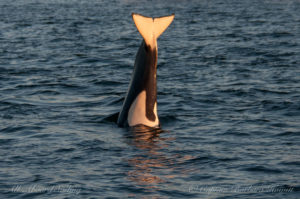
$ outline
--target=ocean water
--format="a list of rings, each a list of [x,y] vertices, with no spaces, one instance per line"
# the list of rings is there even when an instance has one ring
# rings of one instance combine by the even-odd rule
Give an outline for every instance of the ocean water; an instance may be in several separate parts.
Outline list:
[[[300,0],[154,0],[116,0],[112,1],[94,0],[0,0],[0,198],[273,198],[300,198]],[[131,77],[135,56],[142,39],[131,18],[132,11],[148,16],[161,16],[175,13],[175,20],[158,41],[158,112],[162,126],[160,130],[134,131],[118,127],[109,116],[120,111]]]

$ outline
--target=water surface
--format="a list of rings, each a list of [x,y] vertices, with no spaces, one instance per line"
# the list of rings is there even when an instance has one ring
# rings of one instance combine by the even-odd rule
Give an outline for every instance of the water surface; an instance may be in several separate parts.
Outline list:
[[[296,0],[255,0],[251,1],[225,0],[181,1],[177,0],[151,1],[120,0],[112,1],[48,0],[25,0],[15,1],[1,0],[0,6],[0,198],[217,198],[298,198],[300,187],[300,146],[300,2]],[[163,129],[141,133],[120,128],[106,118],[120,110],[127,90],[133,68],[135,55],[142,39],[130,18],[133,11],[150,16],[160,16],[175,13],[175,20],[158,41],[158,111]]]

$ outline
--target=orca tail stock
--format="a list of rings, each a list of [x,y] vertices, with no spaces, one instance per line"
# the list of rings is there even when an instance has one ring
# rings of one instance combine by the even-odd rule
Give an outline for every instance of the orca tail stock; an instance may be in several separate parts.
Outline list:
[[[159,36],[165,31],[172,22],[174,18],[175,15],[173,13],[172,15],[155,18],[142,16],[142,15],[134,13],[132,13],[132,17],[135,24],[138,30],[144,39],[146,44],[146,45],[151,46],[156,45],[156,41]]]

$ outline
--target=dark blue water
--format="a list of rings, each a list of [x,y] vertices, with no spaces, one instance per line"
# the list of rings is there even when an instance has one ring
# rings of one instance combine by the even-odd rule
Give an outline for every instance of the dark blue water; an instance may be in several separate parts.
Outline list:
[[[300,198],[300,6],[299,0],[202,0],[176,0],[152,1],[118,0],[114,1],[48,0],[0,0],[0,188],[1,198],[239,198]],[[146,132],[131,132],[127,129],[118,128],[108,117],[120,110],[131,77],[135,56],[142,39],[130,18],[133,11],[150,16],[159,16],[175,13],[175,20],[158,41],[158,110],[162,126],[162,130]]]

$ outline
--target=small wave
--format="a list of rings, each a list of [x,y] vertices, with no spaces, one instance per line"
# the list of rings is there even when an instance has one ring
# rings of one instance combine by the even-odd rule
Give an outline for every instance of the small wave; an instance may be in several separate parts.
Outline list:
[[[223,135],[227,135],[242,136],[251,136],[251,134],[246,132],[239,131],[233,130],[229,130],[224,133],[223,134]]]
[[[209,156],[200,156],[190,159],[187,160],[182,162],[181,164],[195,164],[202,163],[206,163],[210,162],[215,161],[215,159],[212,155],[211,157]]]
[[[82,60],[82,63],[97,63],[101,61],[100,59],[96,58],[84,58],[86,59]]]
[[[58,91],[54,90],[39,90],[37,91],[36,91],[30,94],[31,95],[44,95],[42,94],[51,95],[58,95],[62,94]]]
[[[289,125],[285,123],[279,122],[273,122],[272,121],[271,126],[280,127],[288,127]]]
[[[4,115],[11,117],[13,117],[16,115],[26,115],[39,112],[40,108],[36,105],[31,102],[24,102],[14,101],[10,99],[2,102],[0,102],[0,110],[3,114]]]
[[[270,34],[271,37],[278,38],[286,37],[290,37],[294,36],[291,32],[281,31],[277,31],[279,32],[274,32]]]
[[[105,144],[105,142],[101,140],[97,139],[92,139],[94,140],[85,140],[76,144],[78,147],[87,148],[95,146],[103,146],[101,145]]]
[[[14,126],[16,127],[9,126],[11,127],[7,127],[0,129],[0,132],[5,133],[21,132],[23,132],[25,130],[41,130],[42,128],[43,127],[35,126]]]
[[[249,92],[247,90],[243,89],[236,89],[231,88],[227,89],[219,90],[219,92],[223,93],[227,93],[232,94],[236,96],[245,96],[249,95]]]
[[[175,122],[177,119],[175,115],[161,115],[160,114],[159,119],[162,124],[166,123]]]
[[[295,106],[294,102],[288,101],[279,102],[270,100],[263,100],[260,102],[263,108],[267,111],[275,111],[287,109],[290,110],[294,110],[293,106],[294,107]]]
[[[72,152],[77,149],[73,148],[61,148],[59,149],[58,149],[54,152],[61,153],[65,153]]]
[[[8,69],[7,73],[8,72],[11,75],[25,75],[42,74],[50,74],[52,71],[48,69],[42,68],[19,68],[21,69],[17,68],[19,69]]]
[[[222,158],[218,158],[218,161],[225,162],[237,161],[241,159],[237,157],[224,157]]]
[[[4,139],[0,138],[0,145],[2,146],[8,144],[12,144],[15,140],[16,142],[16,139],[12,139],[10,138],[8,139]],[[1,133],[1,129],[0,131]]]
[[[284,95],[289,94],[289,92],[277,90],[265,89],[267,88],[263,89],[265,88],[251,88],[253,89],[249,89],[254,92],[268,93],[273,94],[277,94]]]
[[[29,137],[31,138],[38,138],[43,139],[53,136],[53,134],[49,133],[37,133],[39,134],[35,134],[31,136]]]
[[[120,104],[124,101],[125,97],[121,97],[121,98],[114,100],[113,100],[108,103],[106,104],[110,106],[112,105],[116,105]]]
[[[287,131],[285,132],[284,132],[276,134],[276,136],[281,136],[279,137],[283,136],[286,137],[289,136],[287,137],[292,136],[300,136],[300,132],[295,131],[297,132],[293,131],[295,132],[291,131]]]
[[[283,171],[279,169],[273,168],[268,168],[264,166],[252,166],[244,169],[243,170],[251,172],[256,172],[271,173],[275,173],[273,174],[277,173],[275,174],[283,173]]]
[[[14,88],[19,89],[26,89],[41,88],[48,87],[53,88],[57,88],[74,89],[80,89],[85,87],[79,85],[68,83],[70,84],[66,83],[47,83],[45,84],[32,84],[18,85]]]
[[[292,166],[300,166],[300,161],[294,160],[296,161],[283,161],[279,164],[285,165]]]
[[[97,81],[93,83],[96,85],[103,85],[108,86],[119,85],[123,83],[111,80],[100,80],[102,81]]]

